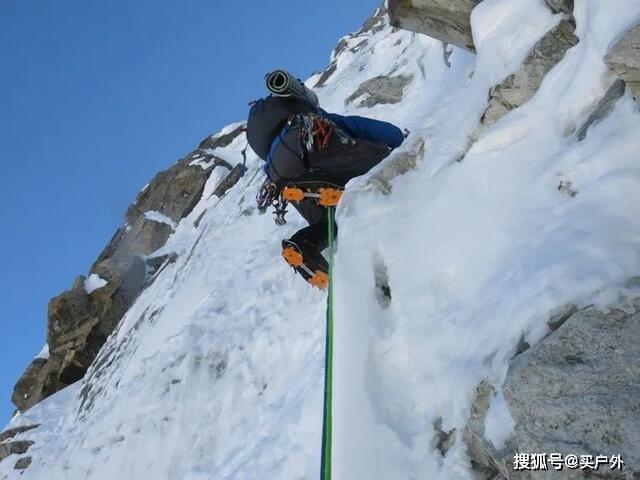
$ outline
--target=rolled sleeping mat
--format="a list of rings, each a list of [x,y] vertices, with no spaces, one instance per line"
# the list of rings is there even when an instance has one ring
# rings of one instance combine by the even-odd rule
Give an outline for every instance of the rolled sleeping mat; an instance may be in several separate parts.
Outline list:
[[[285,70],[280,69],[269,73],[265,76],[267,89],[274,95],[284,97],[295,97],[305,101],[315,108],[319,107],[319,102],[316,94],[311,90],[305,86],[303,82],[295,77]]]

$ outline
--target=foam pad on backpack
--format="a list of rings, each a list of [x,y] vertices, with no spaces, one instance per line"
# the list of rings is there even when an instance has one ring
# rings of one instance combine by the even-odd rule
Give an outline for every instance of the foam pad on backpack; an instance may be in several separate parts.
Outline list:
[[[272,143],[283,127],[290,115],[295,114],[313,112],[315,109],[306,102],[295,98],[270,96],[263,99],[259,100],[251,107],[247,123],[247,139],[252,149],[261,159],[266,160]]]

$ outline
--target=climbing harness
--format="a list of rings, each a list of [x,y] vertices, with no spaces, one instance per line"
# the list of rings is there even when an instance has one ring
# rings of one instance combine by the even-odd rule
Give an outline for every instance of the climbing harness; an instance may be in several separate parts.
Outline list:
[[[326,329],[325,354],[324,404],[323,416],[322,450],[321,455],[321,480],[331,480],[332,472],[332,412],[333,359],[333,260],[334,257],[333,250],[334,226],[333,207],[328,207],[327,211],[329,251],[328,295],[327,300]]]

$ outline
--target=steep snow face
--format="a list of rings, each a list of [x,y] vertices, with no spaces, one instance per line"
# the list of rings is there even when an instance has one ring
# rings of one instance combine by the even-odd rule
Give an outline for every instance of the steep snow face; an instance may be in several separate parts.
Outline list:
[[[366,177],[353,180],[339,209],[340,236],[335,269],[336,362],[334,448],[337,458],[334,470],[337,478],[397,479],[424,478],[455,479],[470,477],[469,463],[461,437],[478,383],[484,379],[499,387],[520,338],[535,344],[547,331],[548,311],[567,302],[607,304],[606,288],[617,286],[640,271],[640,166],[637,155],[640,144],[640,114],[629,94],[618,103],[613,114],[595,127],[581,144],[573,131],[582,124],[613,80],[602,60],[610,44],[640,17],[640,3],[632,0],[613,5],[596,1],[575,2],[579,44],[552,70],[533,99],[485,131],[476,130],[489,87],[514,71],[535,41],[558,21],[540,1],[486,0],[475,9],[472,19],[478,51],[473,78],[447,85],[446,92],[423,114],[424,124],[411,136],[425,141],[425,152],[416,170],[394,181],[391,196],[381,196]],[[503,441],[512,424],[500,398],[487,419],[489,435],[497,444]],[[441,417],[443,431],[457,430],[458,439],[445,457],[435,450],[434,422]],[[391,290],[391,302],[376,302],[375,277],[383,274]],[[472,137],[479,137],[461,162],[456,162]]]
[[[606,302],[606,292],[640,271],[640,166],[635,156],[640,147],[640,114],[629,95],[579,144],[573,132],[587,117],[612,80],[601,60],[609,44],[640,14],[638,1],[622,0],[614,7],[596,0],[575,2],[580,42],[548,76],[535,98],[484,131],[479,122],[491,86],[515,71],[534,43],[559,20],[540,2],[485,0],[472,16],[479,55],[455,49],[446,63],[442,42],[390,28],[384,16],[372,27],[345,38],[317,92],[324,109],[387,119],[412,132],[405,144],[368,175],[351,181],[338,211],[339,234],[335,270],[334,478],[343,479],[472,478],[462,439],[458,438],[445,458],[436,449],[433,423],[441,416],[443,430],[463,429],[476,385],[484,377],[498,386],[521,335],[533,343],[545,335],[548,311],[566,302]],[[36,442],[29,451],[34,460],[21,479],[101,480],[150,478],[195,480],[310,479],[319,474],[324,348],[325,294],[307,287],[280,259],[280,241],[304,225],[293,212],[285,229],[276,227],[269,215],[257,215],[253,199],[262,180],[261,161],[249,153],[246,174],[222,199],[211,195],[222,178],[219,168],[211,175],[200,203],[178,225],[159,255],[174,252],[124,318],[83,380],[13,419],[11,425],[43,424],[21,436]],[[379,76],[412,79],[389,104],[351,97],[363,82]],[[508,437],[511,423],[502,401],[494,404],[486,425],[496,444]],[[415,159],[415,169],[380,186],[379,177],[407,156]],[[243,135],[215,154],[233,164],[241,162],[246,140]],[[12,460],[0,461],[0,478],[17,479]],[[391,299],[382,297],[379,283],[389,283]],[[322,77],[317,74],[306,83],[313,87]]]

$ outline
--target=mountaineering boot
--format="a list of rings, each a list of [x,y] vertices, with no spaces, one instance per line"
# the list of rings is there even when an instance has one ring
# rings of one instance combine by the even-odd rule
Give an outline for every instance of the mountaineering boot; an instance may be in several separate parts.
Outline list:
[[[309,283],[314,286],[323,290],[327,288],[329,279],[328,276],[328,264],[322,255],[315,252],[315,249],[310,245],[304,245],[305,242],[300,242],[303,248],[291,240],[283,240],[282,245],[283,248],[282,255],[286,262],[290,265]]]

